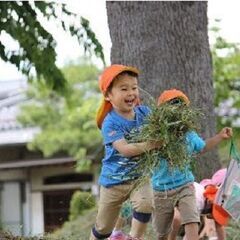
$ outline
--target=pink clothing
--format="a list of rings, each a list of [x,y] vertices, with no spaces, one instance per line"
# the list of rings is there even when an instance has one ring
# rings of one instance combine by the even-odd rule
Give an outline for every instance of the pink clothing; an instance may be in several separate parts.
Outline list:
[[[214,172],[214,175],[212,177],[212,181],[213,185],[217,185],[218,186],[222,184],[225,178],[227,170],[226,168],[218,170],[215,174]]]
[[[203,210],[204,206],[205,199],[203,194],[204,192],[204,187],[198,183],[196,182],[194,182],[195,191],[196,199],[197,208],[199,212],[199,213]]]
[[[213,185],[217,186],[221,185],[221,182],[222,184],[224,180],[226,175],[227,170],[228,169],[225,168],[221,169],[214,173],[211,179],[204,179],[199,183],[203,186],[206,187],[208,185]]]

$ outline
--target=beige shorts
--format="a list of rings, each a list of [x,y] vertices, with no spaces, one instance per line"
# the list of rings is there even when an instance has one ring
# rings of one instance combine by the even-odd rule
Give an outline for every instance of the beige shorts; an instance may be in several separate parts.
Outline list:
[[[174,215],[174,208],[177,207],[180,213],[183,225],[189,223],[197,222],[198,224],[200,221],[200,217],[197,209],[194,185],[192,183],[183,186],[176,189],[162,192],[154,191],[154,204],[153,223],[155,230],[159,236],[157,237],[162,237],[167,235],[170,233],[173,219]]]
[[[138,189],[134,191],[135,185],[133,180],[132,182],[124,184],[118,185],[108,188],[101,186],[100,191],[100,198],[98,208],[98,212],[96,220],[95,228],[97,232],[104,235],[105,234],[111,233],[113,229],[118,218],[122,203],[128,199],[129,199],[132,204],[133,209],[137,212],[144,213],[152,213],[153,207],[153,192],[151,187],[149,183],[147,183]]]

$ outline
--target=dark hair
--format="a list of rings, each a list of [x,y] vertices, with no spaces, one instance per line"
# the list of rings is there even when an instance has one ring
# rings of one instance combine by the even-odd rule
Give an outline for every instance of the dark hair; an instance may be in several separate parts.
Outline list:
[[[174,98],[168,101],[169,104],[174,105],[179,104],[183,104],[184,103],[183,99],[176,97],[178,98]]]
[[[138,78],[138,74],[134,72],[130,71],[124,71],[120,73],[113,79],[113,80],[110,84],[106,92],[106,94],[110,92],[115,81],[122,77],[123,76],[127,75],[133,77]]]

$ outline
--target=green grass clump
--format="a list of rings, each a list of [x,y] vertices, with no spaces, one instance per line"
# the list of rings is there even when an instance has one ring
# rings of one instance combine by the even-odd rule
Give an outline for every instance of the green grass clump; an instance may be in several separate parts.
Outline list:
[[[161,158],[167,159],[170,169],[177,168],[183,170],[191,161],[192,157],[189,155],[186,144],[186,133],[190,131],[199,131],[199,126],[200,118],[203,117],[203,113],[198,109],[186,105],[182,103],[173,105],[166,103],[159,106],[155,104],[151,104],[151,114],[147,117],[145,125],[141,128],[140,132],[135,132],[131,133],[128,142],[160,142],[161,146],[160,149],[149,151],[139,156],[138,163],[131,174],[140,174],[140,180],[142,181],[152,175],[152,173],[159,163]]]

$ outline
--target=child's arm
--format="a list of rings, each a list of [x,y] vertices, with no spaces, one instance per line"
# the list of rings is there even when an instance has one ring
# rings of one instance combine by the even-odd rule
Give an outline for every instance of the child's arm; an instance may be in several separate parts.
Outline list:
[[[229,139],[231,136],[232,138],[232,128],[226,127],[224,127],[220,132],[213,137],[210,138],[206,140],[206,144],[204,148],[201,152],[202,153],[208,151],[212,149],[219,144],[222,140]]]
[[[217,235],[217,239],[220,240],[225,240],[226,238],[226,232],[224,226],[220,225],[215,221],[215,226]]]
[[[131,157],[139,155],[143,153],[159,147],[161,146],[161,143],[159,142],[150,142],[132,143],[126,143],[128,142],[124,139],[121,139],[114,142],[113,143],[113,147],[120,153],[126,157]]]

